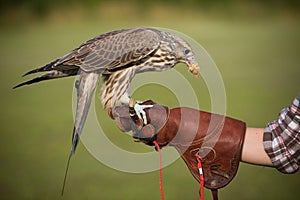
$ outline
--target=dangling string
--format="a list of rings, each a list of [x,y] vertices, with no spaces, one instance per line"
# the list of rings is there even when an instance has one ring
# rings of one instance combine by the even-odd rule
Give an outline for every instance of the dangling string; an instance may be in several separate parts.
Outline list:
[[[162,154],[158,143],[156,142],[158,141],[153,141],[153,143],[155,146],[159,154],[159,167],[160,177],[159,175],[160,179],[159,183],[160,187],[160,192],[162,200],[164,200],[163,184],[162,183]]]
[[[64,194],[64,191],[66,183],[68,172],[70,164],[70,162],[72,155],[72,151],[71,151],[68,157],[66,168],[64,178],[61,192],[61,196],[65,195]]]
[[[197,160],[198,164],[199,173],[199,177],[200,185],[199,190],[200,200],[203,200],[204,198],[204,178],[202,166],[203,159],[196,153],[195,156]]]

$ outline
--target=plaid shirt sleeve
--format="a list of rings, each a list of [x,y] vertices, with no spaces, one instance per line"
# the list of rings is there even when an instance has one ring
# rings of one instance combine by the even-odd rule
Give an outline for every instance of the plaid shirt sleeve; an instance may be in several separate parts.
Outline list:
[[[283,173],[294,173],[299,170],[300,158],[300,95],[299,93],[291,105],[283,109],[279,114],[278,120],[268,123],[264,131],[264,148],[266,152],[270,157],[273,164],[276,169]]]

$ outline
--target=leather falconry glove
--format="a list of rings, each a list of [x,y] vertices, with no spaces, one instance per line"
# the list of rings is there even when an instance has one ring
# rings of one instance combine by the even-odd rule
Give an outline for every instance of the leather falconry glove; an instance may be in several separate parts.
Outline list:
[[[185,107],[169,108],[155,103],[150,100],[143,103],[145,105],[153,105],[153,107],[145,109],[146,114],[148,121],[146,125],[135,115],[131,108],[127,106],[114,107],[109,112],[110,117],[115,120],[120,129],[124,132],[132,131],[134,138],[148,145],[153,145],[153,141],[156,141],[160,147],[169,146],[173,146],[181,156],[194,178],[201,183],[198,161],[200,157],[202,166],[204,178],[204,187],[211,190],[214,200],[218,199],[217,190],[229,184],[236,174],[238,169],[239,163],[241,159],[241,154],[246,128],[246,124],[242,121],[221,115],[205,112],[190,108]]]

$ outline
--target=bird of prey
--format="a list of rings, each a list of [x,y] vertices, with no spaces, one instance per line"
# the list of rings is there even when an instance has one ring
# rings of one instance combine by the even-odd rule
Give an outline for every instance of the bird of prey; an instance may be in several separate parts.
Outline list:
[[[186,63],[190,72],[196,76],[199,74],[199,68],[191,47],[183,38],[171,33],[152,28],[135,28],[127,29],[117,30],[99,35],[87,41],[69,53],[57,59],[42,67],[27,72],[24,76],[39,72],[47,72],[39,76],[16,86],[14,88],[46,80],[78,75],[80,79],[76,81],[75,86],[77,89],[77,105],[70,156],[74,154],[81,133],[85,122],[92,98],[100,76],[104,76],[101,91],[101,98],[102,104],[105,109],[123,104],[127,104],[131,101],[129,88],[131,81],[136,73],[140,73],[150,71],[163,71],[171,68],[180,62]],[[144,107],[135,102],[134,107],[135,111],[145,124],[147,120],[143,110]]]

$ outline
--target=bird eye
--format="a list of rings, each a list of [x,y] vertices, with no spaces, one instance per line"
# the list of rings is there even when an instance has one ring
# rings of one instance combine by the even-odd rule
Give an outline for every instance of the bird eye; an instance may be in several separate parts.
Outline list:
[[[189,49],[185,49],[184,52],[185,56],[186,55],[190,53],[190,50]]]

